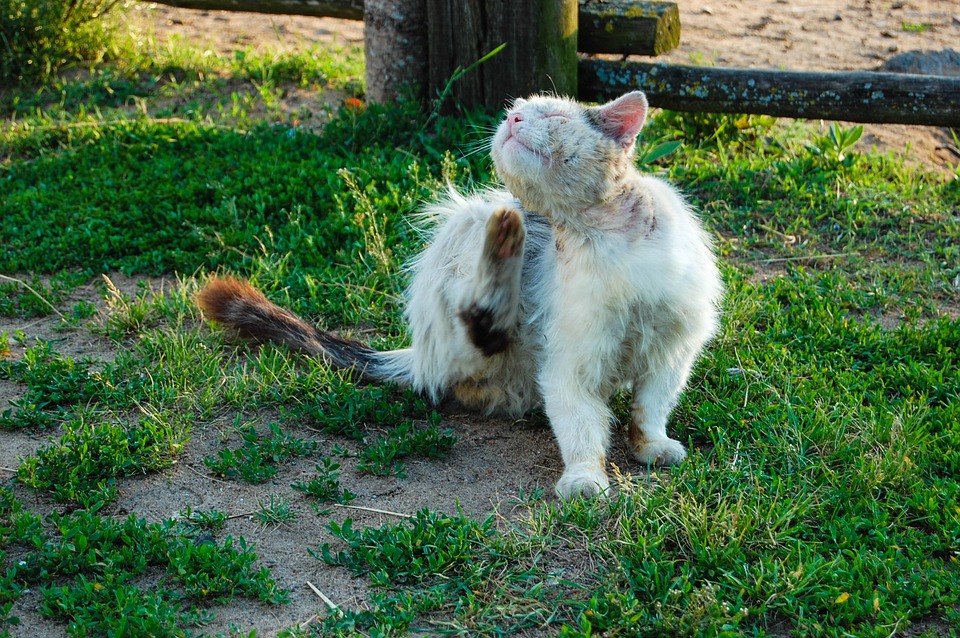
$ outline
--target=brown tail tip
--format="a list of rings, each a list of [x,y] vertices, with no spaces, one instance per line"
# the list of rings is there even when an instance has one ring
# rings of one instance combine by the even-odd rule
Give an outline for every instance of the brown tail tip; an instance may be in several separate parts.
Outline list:
[[[231,308],[235,307],[238,302],[256,305],[269,304],[268,300],[246,281],[230,277],[211,279],[196,296],[196,303],[207,319],[223,323],[230,323],[227,319],[231,313]]]

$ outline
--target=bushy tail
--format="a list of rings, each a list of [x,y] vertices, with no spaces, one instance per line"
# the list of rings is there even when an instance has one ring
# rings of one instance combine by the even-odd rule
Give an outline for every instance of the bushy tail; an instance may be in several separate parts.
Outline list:
[[[294,314],[275,305],[246,281],[233,278],[217,278],[211,280],[199,293],[196,300],[206,318],[233,330],[242,338],[256,342],[275,342],[306,353],[320,356],[333,367],[354,370],[369,380],[392,381],[408,387],[411,382],[412,354],[410,350],[379,352],[359,343],[322,330],[307,323]]]

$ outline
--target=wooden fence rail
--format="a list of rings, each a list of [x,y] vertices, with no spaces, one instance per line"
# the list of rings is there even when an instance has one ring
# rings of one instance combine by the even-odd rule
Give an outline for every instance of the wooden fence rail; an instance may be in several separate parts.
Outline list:
[[[799,72],[684,66],[674,64],[581,60],[578,67],[580,99],[594,100],[615,97],[630,89],[639,88],[646,92],[651,105],[678,111],[753,113],[783,117],[836,120],[870,123],[896,123],[960,127],[960,78],[873,72]]]

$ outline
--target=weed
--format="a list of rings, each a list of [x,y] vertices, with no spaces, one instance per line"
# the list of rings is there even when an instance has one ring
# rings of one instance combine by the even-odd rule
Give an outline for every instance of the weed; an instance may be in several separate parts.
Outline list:
[[[5,410],[0,415],[0,428],[20,428],[24,427],[51,428],[69,407],[92,399],[102,388],[102,379],[91,371],[92,362],[88,360],[78,362],[53,352],[48,342],[38,341],[35,345],[27,348],[21,361],[0,361],[0,377],[26,384],[27,392],[20,398],[11,402],[12,407]]]
[[[823,157],[834,167],[841,167],[850,168],[854,161],[848,156],[848,152],[862,136],[864,126],[858,125],[847,128],[842,127],[838,122],[831,123],[827,136],[814,136],[814,145],[809,148],[815,155]]]
[[[242,432],[243,445],[239,449],[229,450],[221,450],[216,457],[205,457],[204,462],[215,474],[226,477],[239,478],[251,483],[262,483],[276,474],[279,464],[291,457],[308,456],[316,450],[316,443],[302,440],[282,431],[278,423],[270,423],[269,434],[261,437],[252,425]]]
[[[105,298],[107,309],[102,328],[103,334],[115,341],[119,341],[131,334],[139,333],[144,329],[151,318],[154,307],[151,303],[152,294],[146,286],[141,286],[135,300],[119,290],[113,282],[104,274],[103,281],[106,287]]]
[[[208,511],[194,510],[190,507],[180,512],[178,519],[188,536],[198,536],[201,534],[213,534],[222,531],[226,524],[227,516],[225,513],[215,510]]]
[[[354,494],[341,488],[339,480],[340,470],[340,465],[329,458],[325,458],[314,467],[319,475],[306,482],[298,482],[290,485],[295,489],[305,492],[322,503],[336,503],[345,504],[356,498]]]
[[[75,417],[62,424],[64,432],[59,441],[37,451],[36,456],[26,458],[16,474],[20,481],[36,489],[49,491],[57,502],[75,503],[88,508],[114,500],[117,496],[116,478],[156,471],[170,464],[180,452],[189,436],[189,425],[175,415],[167,413],[145,413],[135,424],[120,420],[101,419],[96,415],[80,410]]]
[[[285,498],[273,495],[271,495],[269,501],[265,502],[259,499],[257,501],[258,511],[254,513],[254,518],[265,526],[279,526],[288,524],[292,522],[296,519],[296,513],[291,510],[289,502]]]
[[[443,458],[456,441],[451,430],[438,430],[440,415],[434,412],[431,426],[424,429],[418,428],[412,421],[405,421],[391,429],[387,435],[380,437],[375,441],[362,449],[357,467],[358,471],[382,475],[386,474],[405,475],[401,459],[413,455],[429,458]]]

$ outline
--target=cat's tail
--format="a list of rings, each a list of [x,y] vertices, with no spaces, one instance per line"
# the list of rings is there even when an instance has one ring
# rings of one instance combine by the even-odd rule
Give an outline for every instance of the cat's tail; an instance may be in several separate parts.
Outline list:
[[[337,368],[352,370],[369,380],[394,382],[409,387],[412,381],[412,351],[408,349],[385,352],[376,351],[362,344],[323,330],[309,324],[294,314],[277,306],[247,282],[233,278],[216,278],[210,280],[198,294],[196,300],[206,319],[214,321],[234,331],[242,338],[259,343],[268,342],[279,343],[308,354],[322,357],[329,364]]]

